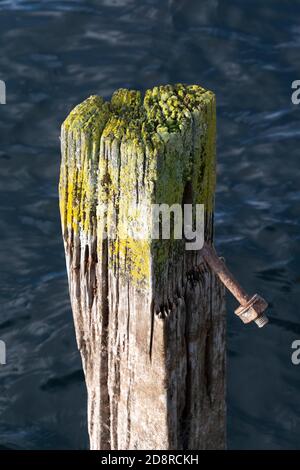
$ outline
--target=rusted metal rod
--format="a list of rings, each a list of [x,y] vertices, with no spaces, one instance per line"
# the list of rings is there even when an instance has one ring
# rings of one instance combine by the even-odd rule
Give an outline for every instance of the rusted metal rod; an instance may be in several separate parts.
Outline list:
[[[244,323],[248,323],[254,321],[260,328],[266,325],[269,321],[264,312],[268,306],[268,304],[262,297],[257,294],[253,296],[249,296],[240,285],[233,275],[226,266],[224,262],[219,258],[213,246],[205,243],[202,249],[202,253],[205,260],[209,266],[215,273],[226,287],[240,303],[240,306],[235,310],[235,314],[239,316]]]

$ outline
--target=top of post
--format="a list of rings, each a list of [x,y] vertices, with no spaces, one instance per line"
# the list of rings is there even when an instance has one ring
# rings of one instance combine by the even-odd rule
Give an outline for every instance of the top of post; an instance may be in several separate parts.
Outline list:
[[[62,160],[60,184],[60,204],[63,232],[78,234],[85,243],[94,238],[101,244],[103,237],[103,219],[97,212],[100,205],[111,202],[118,212],[117,238],[110,245],[112,256],[118,254],[119,258],[126,258],[123,265],[138,282],[149,278],[151,266],[151,257],[158,246],[151,241],[151,220],[142,207],[149,207],[152,203],[172,205],[182,204],[187,184],[192,188],[192,203],[205,204],[206,212],[210,213],[213,209],[215,178],[215,98],[213,93],[197,85],[174,84],[158,86],[146,91],[144,97],[139,91],[120,89],[113,94],[110,103],[100,97],[92,96],[74,108],[64,122],[62,128]],[[145,240],[136,240],[132,237],[124,236],[124,232],[128,225],[139,227],[141,214],[148,231]],[[157,251],[156,264],[164,264],[174,246],[173,241],[163,240]],[[112,225],[112,215],[108,214],[106,232]]]

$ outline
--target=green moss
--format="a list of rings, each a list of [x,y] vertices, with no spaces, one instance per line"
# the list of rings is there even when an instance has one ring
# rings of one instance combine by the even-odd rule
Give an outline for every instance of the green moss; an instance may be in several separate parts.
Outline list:
[[[73,110],[63,124],[63,154],[60,184],[60,204],[63,227],[89,236],[97,234],[99,256],[103,245],[103,223],[96,214],[97,205],[111,203],[118,215],[116,240],[109,240],[109,258],[111,267],[140,286],[149,284],[151,276],[151,264],[155,266],[157,275],[162,276],[168,260],[182,249],[182,242],[173,240],[150,241],[151,219],[149,214],[138,214],[143,203],[147,208],[153,203],[173,204],[182,202],[185,185],[190,182],[193,188],[194,203],[204,203],[209,213],[213,208],[215,177],[215,104],[214,95],[199,86],[178,84],[160,86],[146,91],[143,99],[139,91],[120,89],[114,93],[109,104],[97,96],[90,97]],[[148,227],[147,237],[143,240],[137,240],[125,233],[129,225],[139,228],[140,218],[147,221]],[[108,213],[106,230],[114,229],[112,213]],[[136,203],[137,210],[132,210]]]

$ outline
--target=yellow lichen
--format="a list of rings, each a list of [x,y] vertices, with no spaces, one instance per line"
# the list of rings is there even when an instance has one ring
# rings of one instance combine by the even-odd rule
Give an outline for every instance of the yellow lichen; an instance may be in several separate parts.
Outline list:
[[[193,189],[193,202],[205,204],[207,213],[213,210],[215,175],[215,99],[213,94],[199,86],[178,84],[160,86],[146,91],[143,100],[139,91],[120,89],[114,93],[109,104],[97,96],[92,96],[79,105],[69,114],[62,127],[62,160],[60,182],[60,206],[63,229],[69,229],[87,236],[97,236],[98,246],[98,258],[102,256],[103,242],[107,232],[115,231],[115,237],[108,242],[109,266],[123,276],[128,277],[138,286],[148,285],[153,275],[152,266],[161,274],[172,253],[181,249],[181,243],[175,240],[151,241],[151,212],[143,213],[142,208],[149,208],[152,203],[181,204],[186,184],[190,182]],[[141,229],[141,218],[148,228],[142,240],[126,233],[128,228]],[[105,218],[96,211],[100,205],[109,205]]]
[[[80,229],[88,231],[95,216],[95,209],[97,185],[97,170],[99,153],[100,139],[103,130],[109,116],[109,103],[104,103],[103,99],[97,96],[91,96],[72,111],[62,125],[62,162],[59,188],[60,196],[60,206],[63,228],[70,227],[76,232]]]

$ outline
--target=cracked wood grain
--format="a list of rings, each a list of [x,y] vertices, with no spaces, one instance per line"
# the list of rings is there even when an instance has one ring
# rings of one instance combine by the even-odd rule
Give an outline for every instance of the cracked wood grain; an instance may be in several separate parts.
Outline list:
[[[147,91],[143,99],[139,92],[124,90],[115,91],[110,103],[94,96],[77,106],[63,123],[61,136],[62,156],[59,190],[62,227],[70,292],[77,342],[82,358],[88,395],[88,423],[91,449],[221,449],[225,447],[225,311],[224,288],[204,262],[199,251],[184,250],[184,240],[151,240],[151,220],[148,210],[152,203],[187,203],[187,188],[192,203],[205,203],[205,240],[212,243],[215,176],[215,102],[213,94],[198,86],[167,85]],[[146,237],[139,241],[125,234],[129,226],[138,228],[142,221],[146,226]],[[109,203],[115,211],[115,220],[109,211],[104,218],[98,208]],[[104,236],[113,229],[116,233],[114,238]]]

